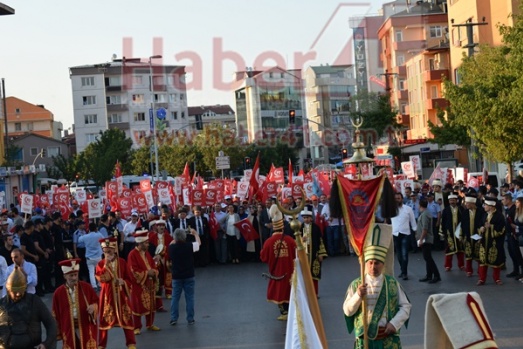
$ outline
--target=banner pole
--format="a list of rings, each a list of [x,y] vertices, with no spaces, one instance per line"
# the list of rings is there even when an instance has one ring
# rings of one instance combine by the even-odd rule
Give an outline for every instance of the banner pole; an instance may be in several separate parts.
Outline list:
[[[367,296],[365,295],[362,299],[362,305],[361,303],[362,308],[363,330],[363,339],[364,349],[368,349],[368,335],[367,331],[368,327],[367,308]],[[365,262],[364,253],[362,249],[360,256],[359,255],[360,261],[360,270],[362,283],[365,283]]]

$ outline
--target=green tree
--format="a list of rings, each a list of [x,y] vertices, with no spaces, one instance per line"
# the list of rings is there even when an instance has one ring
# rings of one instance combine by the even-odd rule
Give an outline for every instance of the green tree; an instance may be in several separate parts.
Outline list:
[[[119,161],[123,173],[129,173],[132,168],[131,162],[132,152],[132,140],[125,137],[125,132],[117,129],[109,129],[104,132],[100,131],[100,135],[96,141],[88,145],[84,151],[78,155],[78,164],[81,179],[92,180],[98,185],[102,185],[113,177],[116,162]]]
[[[360,117],[363,119],[362,129],[371,130],[375,130],[378,139],[382,137],[388,128],[393,129],[397,128],[399,125],[397,122],[397,111],[391,107],[389,94],[380,94],[364,90],[354,97],[357,102],[352,105],[353,110],[352,113],[353,119]]]
[[[66,158],[61,154],[52,157],[53,165],[47,167],[47,172],[50,178],[58,179],[62,178],[68,181],[74,181],[78,170],[77,166],[76,157],[72,157]]]
[[[480,47],[480,52],[472,57],[465,57],[459,70],[461,79],[459,84],[455,85],[448,81],[445,83],[446,97],[449,101],[455,113],[459,116],[456,120],[459,125],[469,128],[472,132],[468,134],[473,137],[483,155],[492,160],[507,163],[509,167],[509,175],[512,175],[512,163],[522,158],[523,150],[523,135],[521,128],[523,121],[523,17],[519,15],[515,17],[514,27],[500,26],[500,32],[503,37],[502,45],[495,47],[485,45]],[[523,9],[523,4],[519,7]]]
[[[434,138],[428,140],[432,143],[435,143],[441,146],[450,144],[454,144],[466,147],[468,148],[471,144],[471,140],[466,128],[458,122],[456,114],[452,110],[450,106],[445,110],[438,110],[437,117],[441,125],[435,125],[429,119],[428,125],[431,132],[434,136]]]
[[[7,167],[20,167],[23,163],[19,160],[22,159],[22,153],[23,149],[13,144],[9,144],[6,151],[6,156],[2,164],[2,166]]]

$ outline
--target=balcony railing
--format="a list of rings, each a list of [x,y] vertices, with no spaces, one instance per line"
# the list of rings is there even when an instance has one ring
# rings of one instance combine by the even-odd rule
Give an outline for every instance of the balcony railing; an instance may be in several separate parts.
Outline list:
[[[429,70],[424,72],[424,80],[427,81],[440,81],[444,78],[449,80],[449,71],[446,69],[441,69],[437,70]]]
[[[426,105],[427,105],[427,109],[443,109],[447,108],[449,104],[447,100],[443,98],[435,98],[431,99],[428,99]]]

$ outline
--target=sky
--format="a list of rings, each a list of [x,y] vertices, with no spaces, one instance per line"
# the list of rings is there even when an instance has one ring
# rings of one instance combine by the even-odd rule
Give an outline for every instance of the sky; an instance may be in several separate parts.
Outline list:
[[[328,0],[290,0],[282,1],[268,0],[256,2],[245,0],[151,0],[147,1],[121,0],[94,0],[83,2],[64,0],[0,0],[3,3],[15,9],[15,15],[0,16],[0,78],[5,78],[6,96],[14,96],[33,104],[43,104],[67,130],[74,122],[69,67],[109,62],[113,55],[147,59],[151,56],[160,54],[164,58],[153,63],[171,65],[185,65],[188,71],[187,81],[190,86],[187,92],[188,106],[228,104],[235,110],[233,90],[231,84],[234,72],[250,67],[258,71],[276,65],[289,69],[298,68],[306,69],[309,65],[353,63],[351,33],[348,21],[349,17],[376,14],[384,0],[370,0],[341,2]]]

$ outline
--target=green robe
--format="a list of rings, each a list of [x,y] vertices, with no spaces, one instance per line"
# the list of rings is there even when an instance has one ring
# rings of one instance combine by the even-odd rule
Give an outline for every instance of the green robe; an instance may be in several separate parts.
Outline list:
[[[398,284],[393,276],[384,275],[383,285],[373,312],[372,318],[368,326],[369,349],[401,349],[401,344],[399,336],[399,330],[393,335],[380,340],[375,340],[378,333],[378,323],[385,309],[387,313],[387,320],[392,319],[399,309],[398,298]],[[354,348],[363,348],[363,315],[360,307],[356,313],[351,316],[345,316],[348,332],[351,333],[355,330],[356,339]],[[351,283],[351,288],[354,294],[361,283],[361,277]],[[405,323],[406,328],[408,324],[408,319]]]

